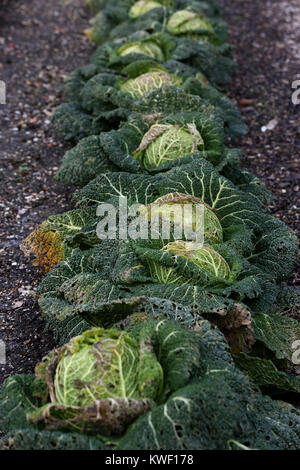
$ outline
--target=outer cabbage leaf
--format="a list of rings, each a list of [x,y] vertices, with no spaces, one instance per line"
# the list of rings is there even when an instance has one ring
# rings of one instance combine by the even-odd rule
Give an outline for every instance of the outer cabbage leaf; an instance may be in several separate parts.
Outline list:
[[[83,188],[73,194],[73,200],[79,205],[84,206],[90,204],[100,204],[104,202],[113,202],[118,203],[118,197],[127,197],[128,204],[140,203],[143,204],[153,202],[159,195],[159,188],[157,183],[162,180],[161,175],[153,177],[149,175],[128,173],[124,172],[114,172],[116,173],[102,174],[93,180]],[[130,159],[134,162],[136,160]]]
[[[273,197],[261,180],[254,174],[246,170],[237,168],[237,165],[231,160],[228,165],[224,166],[222,169],[222,174],[228,179],[236,185],[240,190],[251,194],[257,199],[259,203],[263,203],[262,211],[269,212],[269,206],[274,203]]]
[[[21,429],[28,426],[26,414],[35,410],[41,406],[42,400],[35,395],[36,391],[41,391],[34,381],[34,375],[15,375],[5,380],[0,390],[0,431],[7,432],[14,429]],[[45,394],[45,387],[43,384],[42,389]]]
[[[85,33],[89,40],[99,44],[103,43],[107,38],[112,28],[116,26],[121,22],[126,20],[128,18],[127,9],[125,6],[119,5],[109,5],[109,8],[105,8],[98,11],[97,15],[90,20],[91,27],[85,30]]]
[[[76,102],[71,102],[69,103],[63,103],[57,107],[53,115],[53,123],[56,130],[67,141],[78,141],[81,139],[90,135],[96,135],[103,131],[108,131],[113,127],[117,128],[121,122],[126,120],[128,113],[123,109],[117,109],[110,111],[106,111],[94,118],[91,114],[86,113]]]
[[[37,450],[41,451],[64,450],[110,450],[110,446],[106,445],[100,437],[85,435],[87,434],[73,433],[63,433],[59,431],[41,431],[29,428],[26,428],[12,433],[8,433],[5,439],[0,442],[0,450]]]
[[[84,110],[91,113],[98,118],[104,117],[106,113],[111,115],[114,110],[115,114],[119,108],[122,108],[125,116],[128,108],[130,108],[131,100],[127,94],[121,94],[117,87],[118,83],[119,74],[107,73],[102,72],[93,76],[84,83],[77,99]]]
[[[102,158],[103,153],[103,148],[101,144],[101,136],[90,136],[80,140],[76,146],[66,152],[61,162],[59,170],[54,178],[65,183],[71,183],[78,186],[83,186],[100,174],[116,170],[117,166],[105,158]]]
[[[84,450],[105,449],[106,447],[102,439],[84,434],[64,433],[38,430],[26,420],[26,414],[35,411],[42,405],[42,397],[36,396],[45,393],[45,385],[41,381],[36,382],[33,375],[14,375],[7,379],[3,384],[0,390],[0,430],[6,433],[6,438],[0,441],[0,450],[29,450],[33,449],[37,450],[80,449]]]
[[[226,370],[208,370],[206,376],[199,382],[188,386],[172,395],[166,404],[156,408],[133,423],[119,444],[119,449],[130,450],[172,449],[181,450],[192,449],[227,450],[232,448],[233,443],[253,449],[297,449],[299,445],[298,437],[299,421],[299,413],[292,407],[272,401],[268,398],[260,395],[253,395],[246,380],[239,374]],[[212,440],[210,432],[213,428],[214,436]]]
[[[240,369],[246,372],[254,383],[260,388],[262,392],[272,396],[273,395],[285,394],[289,393],[296,394],[300,394],[300,378],[294,375],[280,371],[279,371],[271,360],[261,358],[248,355],[244,353],[240,353],[235,356],[235,362]]]
[[[288,365],[293,364],[293,359],[292,357],[295,352],[295,348],[293,346],[295,342],[300,340],[300,326],[297,320],[280,315],[272,314],[274,315],[268,315],[264,313],[257,313],[253,321],[256,340],[266,348],[273,353],[273,358],[276,360],[283,361]]]
[[[219,47],[219,48],[211,44],[204,42],[193,42],[184,38],[177,39],[177,46],[172,54],[171,59],[181,62],[187,63],[204,74],[213,86],[220,87],[229,82],[232,75],[236,70],[236,65],[230,55],[228,46]]]
[[[289,318],[293,318],[297,320],[299,319],[300,301],[300,289],[295,288],[286,285],[282,285],[282,288],[279,295],[277,300],[278,308],[278,313]]]
[[[265,232],[258,235],[255,248],[255,252],[250,258],[251,262],[268,272],[276,275],[276,280],[287,280],[295,266],[299,253],[297,245],[297,239],[293,231],[281,221],[275,218],[266,216],[268,217],[264,217]]]
[[[71,102],[59,105],[56,109],[53,116],[53,123],[55,128],[67,141],[74,140],[79,140],[84,137],[91,134],[98,134],[102,129],[100,122],[96,122],[91,115],[84,112],[77,103]]]
[[[65,78],[62,90],[65,98],[69,100],[74,102],[78,100],[79,95],[83,87],[88,80],[101,71],[93,64],[89,64],[79,68],[75,70],[69,75]]]
[[[84,320],[80,315],[75,313],[72,304],[65,300],[57,297],[43,296],[39,299],[39,303],[46,325],[46,331],[51,331],[56,342],[60,345],[64,344],[72,339],[73,337],[82,333],[90,327],[90,323]]]
[[[60,214],[51,216],[31,233],[27,236],[22,245],[22,250],[26,256],[35,255],[36,259],[34,260],[33,265],[41,267],[47,272],[56,264],[63,259],[72,255],[76,249],[80,248],[84,249],[100,242],[96,235],[96,230],[97,220],[95,207],[91,207],[84,209],[76,209]]]

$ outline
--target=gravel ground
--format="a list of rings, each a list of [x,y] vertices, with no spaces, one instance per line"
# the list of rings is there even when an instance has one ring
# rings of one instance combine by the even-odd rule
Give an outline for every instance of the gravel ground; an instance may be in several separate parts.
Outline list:
[[[0,364],[0,382],[13,373],[32,372],[34,365],[55,345],[50,334],[44,335],[44,325],[35,298],[35,289],[42,275],[26,261],[19,247],[23,240],[34,227],[50,215],[70,209],[70,188],[52,180],[60,160],[67,147],[54,133],[50,120],[53,110],[61,101],[60,90],[64,76],[77,67],[86,63],[93,48],[81,33],[88,25],[89,11],[83,8],[84,1],[73,0],[69,2],[61,0],[51,0],[51,8],[44,8],[47,2],[39,0],[0,0],[0,79],[6,82],[7,90],[7,105],[0,105],[0,147],[1,161],[0,184],[0,271],[1,290],[0,297],[0,339],[6,342],[7,363],[3,368]]]
[[[0,227],[0,261],[2,290],[0,300],[0,339],[5,341],[7,349],[7,364],[0,368],[0,382],[13,373],[31,372],[35,364],[54,344],[51,335],[43,333],[44,325],[33,294],[42,275],[27,263],[18,247],[32,229],[49,215],[67,210],[71,207],[69,197],[71,188],[53,181],[53,176],[67,147],[54,133],[49,119],[53,110],[61,100],[59,92],[64,76],[75,68],[87,62],[93,48],[81,33],[88,23],[89,12],[83,8],[84,0],[51,0],[51,8],[45,8],[45,0],[0,0],[0,79],[6,81],[8,93],[6,105],[0,105],[0,130],[1,170],[0,203],[2,220]],[[274,194],[273,213],[297,231],[297,197],[299,193],[299,129],[296,122],[300,106],[293,106],[291,100],[291,84],[297,77],[297,58],[300,41],[295,31],[300,32],[298,1],[222,0],[240,70],[229,88],[230,96],[237,101],[250,128],[250,134],[236,144],[244,150],[243,165],[257,174]],[[271,121],[276,124],[275,129],[262,132],[261,128]],[[290,281],[295,285],[300,282],[296,273]]]
[[[234,47],[234,55],[238,64],[238,73],[234,78],[229,88],[229,95],[239,106],[249,129],[249,134],[236,143],[243,151],[242,165],[259,176],[274,196],[274,206],[271,207],[273,215],[279,218],[292,228],[299,237],[300,231],[299,218],[300,170],[300,128],[299,124],[300,104],[296,106],[292,104],[292,84],[300,75],[300,5],[299,0],[242,0],[221,0],[225,16],[230,28],[231,36],[230,42]],[[300,275],[299,270],[292,275],[291,284],[300,287]],[[275,128],[263,132],[262,128],[271,126]]]

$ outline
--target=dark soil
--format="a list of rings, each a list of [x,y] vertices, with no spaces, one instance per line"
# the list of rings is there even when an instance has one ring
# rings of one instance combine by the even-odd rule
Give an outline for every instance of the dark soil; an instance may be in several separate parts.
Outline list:
[[[60,160],[67,147],[54,133],[50,118],[54,108],[61,102],[60,89],[65,75],[87,62],[93,48],[81,33],[88,25],[89,11],[83,8],[84,1],[51,0],[50,4],[44,0],[0,0],[0,79],[7,84],[7,105],[0,105],[0,152],[1,156],[0,193],[1,222],[0,227],[0,268],[1,272],[0,315],[0,339],[6,343],[7,362],[5,366],[0,365],[0,383],[10,374],[31,372],[36,364],[54,345],[51,335],[44,333],[44,324],[35,297],[35,289],[42,276],[24,257],[19,247],[25,237],[41,222],[50,215],[70,209],[70,188],[52,180]]]
[[[1,194],[0,202],[2,222],[0,228],[0,259],[2,291],[0,301],[0,340],[5,341],[7,350],[7,364],[0,367],[0,381],[14,373],[32,372],[35,365],[54,344],[51,334],[44,334],[44,325],[35,298],[35,289],[42,275],[26,261],[19,247],[22,241],[33,228],[51,214],[67,211],[71,206],[70,199],[71,188],[54,181],[53,176],[67,147],[54,133],[49,119],[53,110],[61,101],[60,89],[64,76],[77,67],[87,62],[93,48],[87,41],[82,33],[88,23],[89,12],[85,9],[83,0],[53,0],[49,3],[41,0],[0,0],[0,80],[5,80],[7,87],[7,105],[0,105]],[[273,213],[295,230],[299,229],[296,210],[299,191],[299,126],[297,120],[300,106],[293,106],[291,100],[291,84],[297,77],[297,62],[286,39],[285,17],[279,7],[285,4],[284,0],[273,1],[249,0],[222,0],[227,20],[230,26],[239,70],[229,89],[230,95],[240,104],[245,119],[250,128],[250,134],[235,144],[244,150],[243,165],[257,174],[274,194]],[[262,132],[260,128],[275,117],[279,122],[273,131]],[[290,282],[296,284],[299,279],[296,274]],[[298,0],[291,0],[288,5],[297,4]]]
[[[230,41],[234,48],[234,55],[238,65],[238,73],[233,79],[228,89],[230,98],[237,102],[249,129],[249,134],[235,143],[243,152],[242,166],[255,173],[264,183],[274,196],[274,204],[271,208],[273,215],[279,218],[292,228],[299,237],[300,231],[299,219],[300,171],[300,105],[295,106],[292,102],[292,84],[300,75],[300,57],[294,52],[299,51],[300,39],[300,7],[299,0],[226,0],[220,0],[224,10],[225,18],[229,25],[231,36]],[[274,119],[279,121],[274,129],[263,132],[261,128]],[[291,278],[291,284],[300,287],[300,274],[299,269]]]

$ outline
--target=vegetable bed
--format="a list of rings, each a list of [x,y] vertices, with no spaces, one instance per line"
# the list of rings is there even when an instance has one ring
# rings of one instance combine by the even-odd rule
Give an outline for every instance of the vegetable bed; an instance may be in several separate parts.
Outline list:
[[[282,315],[286,309],[299,307],[299,293],[285,285],[299,257],[294,233],[283,223],[269,214],[270,194],[255,175],[239,168],[240,150],[225,147],[225,138],[243,136],[247,130],[238,110],[224,94],[224,87],[235,68],[227,40],[226,27],[216,2],[163,2],[119,0],[115,7],[106,7],[104,2],[90,1],[90,6],[97,14],[87,35],[99,45],[89,65],[75,71],[65,82],[66,102],[57,108],[53,120],[57,130],[75,145],[64,157],[56,178],[81,187],[73,196],[77,209],[46,219],[24,242],[23,251],[36,256],[36,263],[48,273],[38,289],[39,301],[48,328],[54,333],[58,346],[37,366],[35,375],[10,376],[0,391],[1,428],[7,434],[0,446],[15,449],[236,449],[299,449],[300,414],[298,409],[277,398],[300,395],[300,381],[295,375],[295,343],[300,337],[299,323]],[[97,208],[100,203],[108,203],[117,209],[120,196],[126,196],[129,204],[138,203],[147,225],[149,210],[156,210],[164,217],[175,204],[202,204],[204,208],[204,245],[160,237],[154,240],[99,240]]]

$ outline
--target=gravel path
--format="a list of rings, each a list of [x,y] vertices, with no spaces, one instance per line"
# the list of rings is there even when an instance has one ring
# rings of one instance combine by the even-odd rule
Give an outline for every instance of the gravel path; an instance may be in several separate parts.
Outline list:
[[[34,366],[54,345],[51,335],[44,335],[44,324],[34,296],[36,287],[42,275],[25,260],[19,247],[22,241],[32,229],[50,215],[69,210],[71,189],[52,180],[60,160],[67,147],[54,133],[50,120],[53,109],[61,102],[60,90],[64,76],[77,67],[86,63],[93,48],[81,33],[88,25],[89,11],[83,8],[84,1],[51,0],[51,7],[45,8],[47,2],[39,0],[0,0],[0,79],[6,82],[7,90],[7,105],[0,105],[0,151],[1,155],[0,194],[1,223],[0,228],[0,267],[1,271],[0,318],[0,339],[6,342],[7,363],[3,368],[0,364],[0,383],[7,375],[32,371]]]
[[[42,333],[44,326],[34,296],[35,289],[42,275],[27,263],[19,249],[21,242],[34,227],[48,216],[70,209],[70,188],[54,181],[53,176],[67,147],[54,133],[49,119],[53,110],[61,100],[59,92],[64,76],[77,67],[87,62],[93,48],[81,33],[88,23],[89,12],[83,8],[84,1],[51,0],[51,8],[45,8],[45,0],[0,0],[0,80],[6,81],[8,93],[7,105],[0,105],[0,134],[1,172],[0,203],[2,220],[0,227],[0,261],[2,290],[0,300],[0,339],[7,343],[7,364],[0,368],[0,382],[11,373],[31,372],[35,364],[54,344],[51,335]],[[297,77],[297,65],[300,41],[296,34],[296,25],[300,32],[298,1],[222,0],[231,30],[239,72],[229,89],[231,97],[238,101],[250,130],[250,134],[236,144],[244,150],[243,165],[256,173],[274,194],[275,202],[273,212],[296,230],[297,226],[296,208],[299,191],[299,126],[297,122],[300,106],[293,106],[291,100],[291,84]],[[275,118],[278,122],[273,131],[262,132],[260,128]],[[300,281],[296,273],[291,282],[295,284]]]
[[[243,149],[243,166],[258,175],[274,195],[273,215],[286,223],[300,236],[299,213],[300,175],[300,104],[296,106],[292,104],[292,84],[300,74],[300,5],[299,0],[226,0],[220,0],[224,8],[225,18],[230,26],[231,42],[235,48],[234,53],[239,69],[229,88],[229,96],[238,102],[244,118],[250,130],[249,134],[237,142],[237,146]],[[300,274],[298,270],[292,277],[291,284],[300,286]],[[272,121],[274,129],[263,132],[262,128],[267,126]]]

